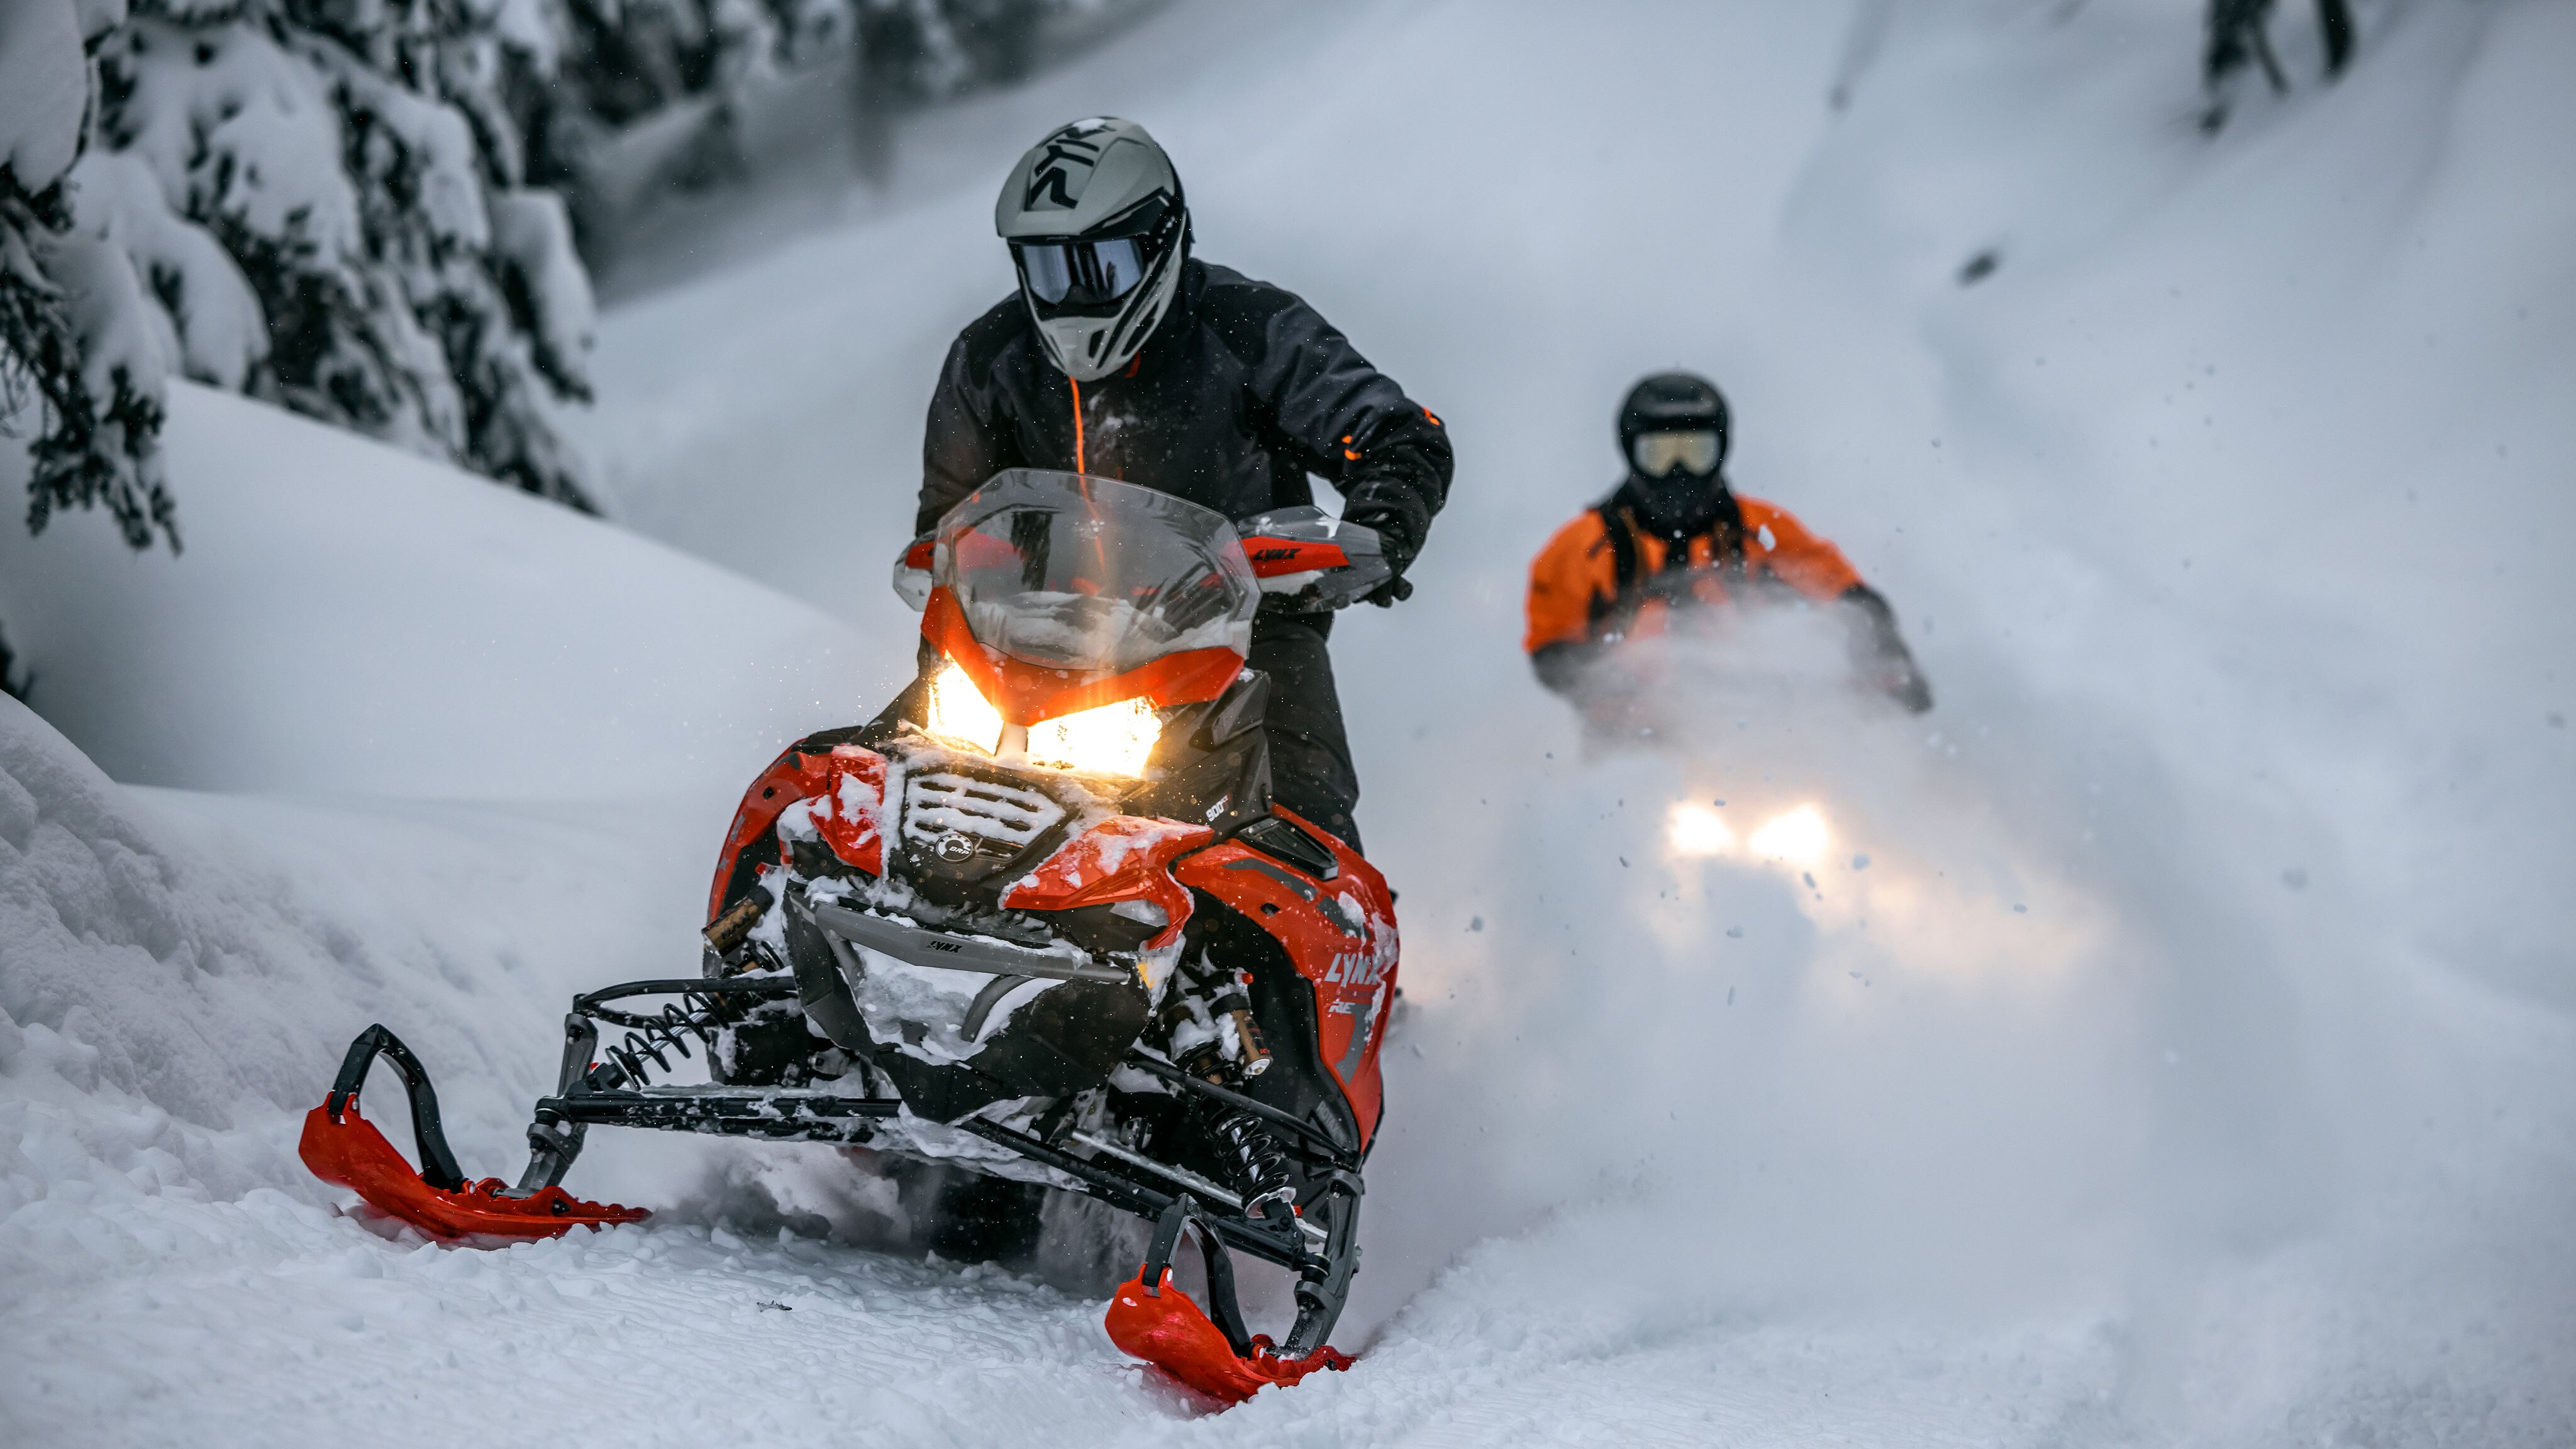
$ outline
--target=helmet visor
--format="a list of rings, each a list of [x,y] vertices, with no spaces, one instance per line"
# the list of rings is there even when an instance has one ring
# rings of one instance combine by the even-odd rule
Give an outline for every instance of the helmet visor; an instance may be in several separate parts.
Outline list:
[[[1678,470],[1694,475],[1705,475],[1715,471],[1720,459],[1720,443],[1718,433],[1710,428],[1687,431],[1655,431],[1638,435],[1631,448],[1632,459],[1638,471],[1647,477],[1666,477]]]
[[[1113,303],[1130,294],[1144,277],[1146,256],[1142,238],[1123,237],[1089,241],[1012,243],[1022,277],[1032,299],[1047,307],[1093,307]]]

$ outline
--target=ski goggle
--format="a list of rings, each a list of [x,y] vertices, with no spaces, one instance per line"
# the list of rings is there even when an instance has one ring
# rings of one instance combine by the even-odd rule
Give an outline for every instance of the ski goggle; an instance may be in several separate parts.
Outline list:
[[[1715,470],[1720,460],[1720,438],[1713,429],[1689,431],[1662,431],[1639,434],[1632,445],[1632,459],[1639,472],[1648,477],[1666,477],[1677,469],[1695,475],[1705,475]]]
[[[1086,307],[1114,303],[1134,290],[1145,272],[1146,256],[1142,238],[1124,237],[1063,243],[1012,243],[1020,270],[1031,296],[1042,305]]]

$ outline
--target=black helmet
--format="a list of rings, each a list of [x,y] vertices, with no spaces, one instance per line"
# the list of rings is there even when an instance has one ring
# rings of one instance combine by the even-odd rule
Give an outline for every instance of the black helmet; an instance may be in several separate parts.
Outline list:
[[[1631,474],[1626,491],[1647,522],[1667,533],[1695,532],[1714,517],[1724,485],[1719,473],[1729,450],[1730,414],[1724,397],[1711,382],[1691,374],[1675,372],[1653,375],[1636,384],[1623,403],[1618,420],[1622,453]]]

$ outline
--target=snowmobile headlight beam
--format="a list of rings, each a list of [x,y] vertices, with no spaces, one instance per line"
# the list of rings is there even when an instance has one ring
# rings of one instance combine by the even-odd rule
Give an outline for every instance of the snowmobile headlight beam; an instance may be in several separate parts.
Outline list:
[[[965,745],[987,755],[996,754],[1005,727],[999,712],[983,695],[962,667],[952,660],[945,663],[930,683],[926,725],[930,734],[945,740]]]
[[[1812,866],[1822,861],[1831,846],[1831,832],[1821,811],[1811,804],[1797,806],[1769,819],[1748,838],[1747,845],[1755,856],[1801,866]]]
[[[1673,858],[1686,859],[1733,856],[1809,869],[1823,862],[1833,848],[1834,832],[1822,809],[1814,803],[1799,804],[1771,815],[1741,837],[1726,818],[1715,809],[1693,800],[1672,804],[1666,816],[1666,846]]]
[[[1042,722],[1030,728],[1027,749],[1031,763],[1128,778],[1141,778],[1161,731],[1161,721],[1148,700],[1138,697]]]
[[[1692,802],[1681,802],[1673,805],[1668,813],[1667,830],[1668,844],[1675,854],[1688,858],[1708,857],[1728,853],[1736,846],[1735,834],[1724,819],[1712,808]]]
[[[927,725],[930,734],[992,756],[1004,753],[1006,745],[1015,744],[1031,765],[1126,778],[1141,778],[1162,730],[1161,719],[1147,699],[1138,697],[1047,720],[1026,728],[1024,744],[1011,738],[1023,732],[1006,729],[1002,717],[961,666],[951,660],[930,681]]]

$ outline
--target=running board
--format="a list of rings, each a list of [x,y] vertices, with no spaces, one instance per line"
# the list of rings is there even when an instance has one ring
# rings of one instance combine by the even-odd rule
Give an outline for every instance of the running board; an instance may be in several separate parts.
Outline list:
[[[683,1088],[583,1091],[539,1099],[534,1112],[539,1125],[570,1124],[812,1141],[865,1142],[873,1135],[873,1124],[898,1116],[902,1104],[897,1100],[788,1089]]]

